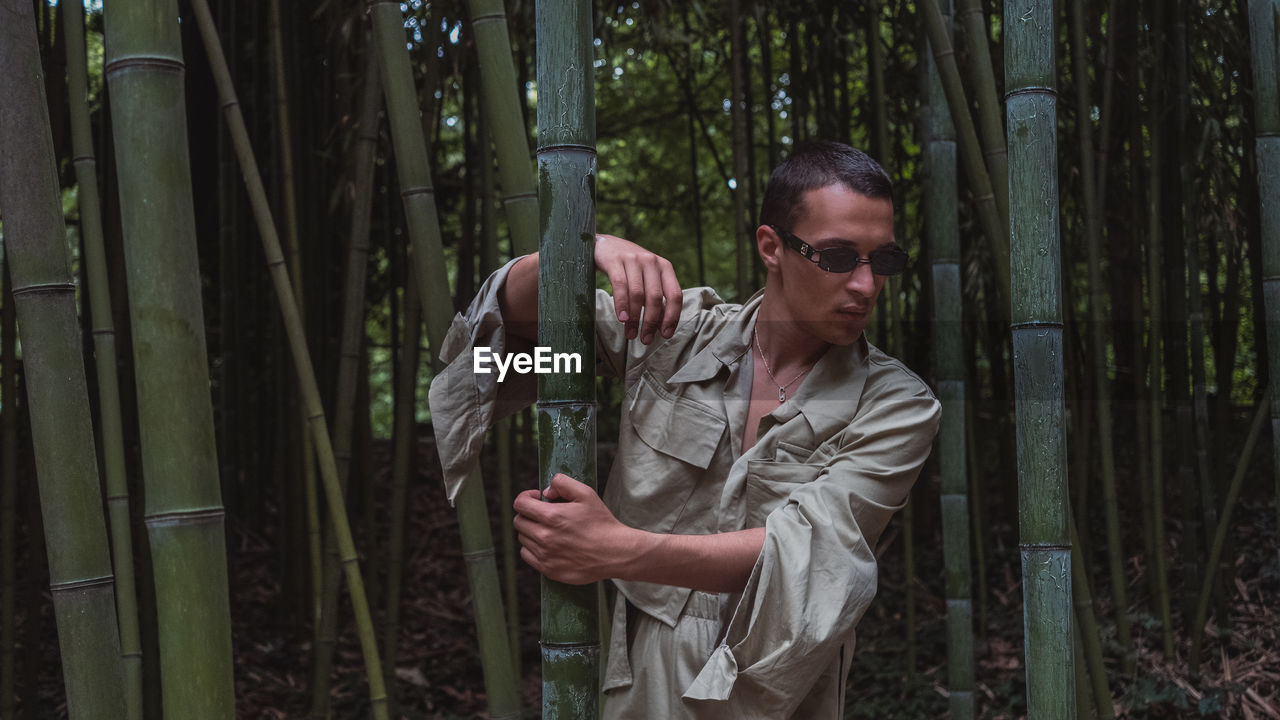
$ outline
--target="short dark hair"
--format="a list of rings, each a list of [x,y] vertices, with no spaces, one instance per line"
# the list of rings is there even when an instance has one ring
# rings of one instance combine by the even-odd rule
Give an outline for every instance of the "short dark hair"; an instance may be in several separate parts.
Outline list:
[[[804,196],[807,192],[837,184],[870,198],[886,198],[892,200],[893,188],[891,179],[879,164],[865,153],[843,143],[826,140],[810,140],[798,144],[791,153],[772,173],[766,187],[759,215],[759,225],[775,225],[788,230],[795,224],[804,208]]]

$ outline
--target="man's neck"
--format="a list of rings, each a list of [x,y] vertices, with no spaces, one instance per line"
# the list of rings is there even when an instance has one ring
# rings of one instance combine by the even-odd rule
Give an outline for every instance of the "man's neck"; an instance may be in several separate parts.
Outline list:
[[[755,326],[759,347],[759,352],[763,353],[770,369],[776,376],[814,365],[823,355],[831,345],[810,335],[791,317],[780,303],[771,302],[771,296],[766,292],[762,299]]]

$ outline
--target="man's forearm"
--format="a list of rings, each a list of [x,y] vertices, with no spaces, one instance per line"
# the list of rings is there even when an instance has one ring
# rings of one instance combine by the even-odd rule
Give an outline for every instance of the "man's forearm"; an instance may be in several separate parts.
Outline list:
[[[534,253],[521,259],[511,267],[499,292],[498,299],[507,332],[511,335],[533,342],[537,341],[538,311],[538,254]]]
[[[766,531],[764,527],[709,535],[669,535],[638,531],[634,554],[623,562],[617,573],[618,579],[649,582],[690,588],[707,592],[740,592],[744,588],[763,547]]]

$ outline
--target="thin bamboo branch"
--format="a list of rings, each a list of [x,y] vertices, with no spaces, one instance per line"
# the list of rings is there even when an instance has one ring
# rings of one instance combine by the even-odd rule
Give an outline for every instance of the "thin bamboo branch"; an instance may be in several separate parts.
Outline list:
[[[68,88],[74,162],[78,187],[79,212],[90,298],[99,400],[100,424],[113,562],[116,578],[116,595],[128,717],[132,720],[141,719],[143,711],[142,680],[142,655],[134,577],[133,549],[116,358],[115,338],[103,237],[96,168],[89,116],[83,6],[78,3],[63,2],[68,58]]]
[[[399,3],[377,0],[368,5],[378,52],[396,162],[409,232],[412,280],[417,286],[434,364],[438,364],[439,352],[453,314],[428,157],[416,106],[412,71],[404,39],[404,23]],[[465,550],[476,560],[468,563],[483,667],[491,718],[517,717],[520,711],[517,684],[512,674],[500,593],[481,592],[482,588],[497,588],[497,570],[492,551],[492,539],[482,492],[464,492],[457,497],[458,517]],[[498,648],[500,654],[492,655],[491,648]]]
[[[982,148],[969,110],[969,106],[956,62],[946,23],[938,7],[931,3],[921,3],[918,8],[923,18],[929,41],[958,137],[960,154],[970,186],[975,197],[980,224],[991,245],[999,280],[1001,297],[1008,297],[1010,278],[1009,224],[1001,218],[991,178],[983,161]]]
[[[338,477],[337,465],[326,424],[315,375],[307,349],[304,331],[274,224],[240,109],[206,0],[193,0],[193,8],[209,58],[250,197],[270,272],[280,305],[311,431],[319,459],[320,474],[356,620],[370,687],[370,700],[374,717],[383,720],[388,718],[386,696],[374,629]]]
[[[1215,532],[1198,598],[1194,622],[1191,627],[1191,648],[1189,656],[1190,671],[1193,676],[1198,676],[1202,643],[1209,602],[1213,586],[1217,581],[1217,573],[1232,515],[1249,462],[1259,440],[1268,412],[1272,405],[1271,395],[1264,391],[1262,400],[1258,404],[1241,452],[1220,513],[1222,519]]]
[[[989,26],[983,11],[981,0],[960,0],[956,13],[964,30],[965,42],[969,52],[969,75],[976,97],[984,160],[992,181],[996,204],[1003,222],[1007,225],[1009,216],[1007,154],[1002,120],[1001,103],[996,87],[994,71],[988,45],[989,39]]]
[[[489,124],[497,156],[500,181],[514,254],[527,254],[537,251],[538,203],[529,147],[519,97],[524,88],[517,84],[506,17],[502,0],[468,0],[468,7],[480,61],[481,86],[489,116]]]
[[[1087,243],[1089,283],[1090,348],[1094,374],[1094,401],[1099,433],[1101,474],[1107,543],[1108,564],[1123,671],[1126,675],[1133,674],[1135,659],[1128,605],[1116,485],[1113,419],[1111,409],[1111,384],[1106,357],[1107,335],[1107,313],[1104,302],[1104,283],[1101,266],[1102,248],[1102,219],[1097,200],[1091,125],[1089,119],[1089,95],[1087,49],[1085,36],[1083,0],[1072,0],[1070,20],[1072,67],[1076,89],[1076,122],[1079,134],[1081,171],[1084,194],[1083,200]]]

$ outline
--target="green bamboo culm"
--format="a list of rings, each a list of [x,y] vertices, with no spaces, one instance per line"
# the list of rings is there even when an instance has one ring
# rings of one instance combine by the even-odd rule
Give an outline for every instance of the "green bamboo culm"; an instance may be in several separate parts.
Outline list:
[[[1056,123],[1054,2],[1050,0],[1009,0],[1004,7],[1007,130],[1009,165],[1012,325],[1017,423],[1020,537],[1022,562],[1028,717],[1038,720],[1068,720],[1076,717],[1073,663],[1072,600],[1066,458]]]
[[[1200,654],[1208,608],[1214,585],[1218,581],[1219,562],[1222,556],[1227,534],[1230,528],[1230,520],[1249,462],[1258,442],[1268,411],[1273,409],[1271,395],[1264,393],[1263,400],[1259,402],[1225,498],[1221,518],[1214,535],[1205,572],[1199,592],[1194,621],[1191,627],[1191,648],[1189,656],[1189,669],[1193,677],[1199,676]]]
[[[1002,220],[1007,225],[1009,214],[1007,155],[1000,101],[995,84],[996,80],[989,49],[990,29],[984,14],[981,0],[958,0],[957,16],[964,33],[969,59],[967,66],[976,98],[980,133],[985,163],[991,178],[995,202]]]
[[[0,301],[3,305],[0,311],[0,549],[0,631],[0,720],[15,720],[15,645],[16,631],[15,608],[17,447],[17,417],[16,316],[11,298],[7,258],[5,258],[0,291]]]
[[[1077,624],[1075,638],[1088,670],[1089,687],[1080,687],[1081,673],[1077,672],[1077,697],[1089,699],[1100,719],[1114,718],[1114,711],[1102,653],[1102,635],[1097,623],[1085,560],[1080,548],[1076,525],[1073,516],[1070,528],[1072,545],[1071,556],[1072,590]],[[1081,717],[1091,716],[1088,706],[1078,705],[1077,709]],[[1088,693],[1092,690],[1092,698]]]
[[[1156,612],[1161,625],[1162,650],[1166,658],[1173,658],[1173,632],[1166,561],[1163,421],[1164,373],[1163,328],[1166,321],[1163,298],[1163,243],[1161,200],[1162,187],[1161,158],[1164,132],[1162,106],[1164,101],[1162,55],[1165,3],[1153,4],[1153,16],[1150,20],[1151,53],[1156,60],[1148,77],[1146,96],[1150,105],[1148,131],[1150,140],[1149,174],[1147,184],[1148,224],[1147,260],[1148,264],[1148,316],[1150,320],[1148,348],[1150,394],[1149,417],[1151,441],[1151,543],[1154,554],[1150,561],[1154,575]]]
[[[596,410],[594,376],[594,258],[596,162],[591,8],[588,0],[544,0],[536,6],[538,87],[560,89],[559,93],[541,93],[537,108],[539,190],[542,240],[540,245],[538,346],[550,347],[553,352],[578,353],[585,373],[542,374],[538,377],[539,483],[544,490],[557,472],[596,488]],[[593,720],[599,716],[599,621],[597,609],[598,583],[575,586],[542,579],[542,634],[543,720]]]
[[[1272,426],[1276,484],[1277,532],[1280,532],[1280,381],[1280,304],[1280,182],[1280,79],[1280,38],[1280,0],[1249,0],[1248,4],[1255,100],[1255,121],[1258,186],[1261,209],[1261,229],[1263,290],[1267,317],[1267,338],[1270,362]],[[1277,560],[1280,564],[1280,538],[1276,538]]]
[[[415,284],[409,282],[404,292],[403,309],[404,332],[401,347],[401,362],[394,407],[392,485],[392,496],[388,506],[391,512],[387,558],[387,573],[384,624],[383,666],[387,676],[388,685],[392,687],[391,700],[395,705],[394,678],[398,646],[401,589],[404,566],[404,547],[409,481],[416,448],[417,433],[415,412],[421,354],[420,350],[422,329],[421,307]]]
[[[538,249],[538,208],[537,191],[519,96],[524,90],[517,82],[503,0],[468,0],[468,7],[479,59],[481,86],[496,155],[506,217],[515,255],[530,254]]]
[[[73,152],[77,183],[80,221],[90,298],[99,399],[100,425],[113,563],[116,579],[116,592],[128,719],[140,720],[143,710],[143,681],[142,654],[134,576],[132,539],[116,359],[115,339],[102,228],[96,168],[88,105],[87,72],[83,6],[75,2],[62,2],[68,61],[68,90]]]
[[[0,5],[0,68],[0,94],[8,103],[0,119],[0,183],[6,263],[12,280],[5,303],[14,307],[19,325],[27,330],[23,345],[35,462],[69,718],[122,718],[126,712],[113,577],[101,496],[72,274],[66,244],[60,196],[32,3],[22,0],[5,0]],[[3,401],[8,417],[16,410],[11,384],[6,383]],[[3,370],[8,375],[14,371],[11,355]]]
[[[385,720],[389,717],[376,637],[338,477],[337,465],[295,297],[265,193],[226,62],[206,0],[194,0],[192,5],[213,72],[219,95],[244,178],[282,314],[316,452],[326,501],[355,617],[370,688],[371,714],[379,720]]]
[[[1099,451],[1107,543],[1108,565],[1123,672],[1127,675],[1133,672],[1135,659],[1128,605],[1116,485],[1113,420],[1111,410],[1111,385],[1106,357],[1107,312],[1104,299],[1106,290],[1101,269],[1102,245],[1102,219],[1097,195],[1091,124],[1088,120],[1090,111],[1087,52],[1083,0],[1072,0],[1070,10],[1072,70],[1075,79],[1077,115],[1087,248],[1089,281],[1090,348],[1094,374],[1094,398],[1100,446]]]
[[[967,466],[965,440],[965,409],[966,397],[963,334],[955,133],[933,59],[926,53],[928,88],[924,130],[927,176],[925,191],[925,236],[931,247],[933,294],[933,360],[938,392],[944,413],[937,440],[941,474],[940,494],[947,607],[948,689],[950,716],[956,720],[968,720],[974,717],[974,695],[973,620]]]
[[[164,715],[196,719],[234,717],[235,708],[225,536],[205,341],[186,128],[184,68],[176,0],[122,0],[105,6],[106,64],[119,183],[137,389],[147,524],[155,586]]]
[[[969,110],[969,106],[961,80],[946,22],[938,5],[926,2],[917,6],[921,13],[933,55],[958,138],[958,148],[967,179],[976,202],[979,220],[983,233],[990,242],[995,259],[1000,294],[1008,294],[1010,286],[1010,258],[1008,222],[1001,215],[990,175],[984,162],[982,148]]]
[[[354,166],[356,194],[353,200],[349,237],[336,396],[333,413],[332,443],[340,491],[345,495],[349,484],[356,413],[356,400],[364,341],[365,286],[368,269],[369,245],[378,117],[381,95],[377,56],[371,42],[367,47]],[[342,584],[341,563],[335,536],[330,532],[325,535],[323,569],[318,600],[315,631],[316,641],[312,667],[312,717],[321,720],[328,716],[330,704],[329,679],[338,631],[338,601]],[[301,286],[295,278],[294,295],[302,303]],[[312,485],[311,478],[304,476],[309,489]]]
[[[379,0],[368,3],[378,56],[409,237],[412,278],[420,300],[435,373],[441,369],[437,359],[453,313],[425,139],[423,135],[409,54],[406,48],[404,19],[398,2]],[[490,718],[514,718],[520,715],[518,683],[513,674],[491,531],[478,469],[468,478],[456,499],[458,516],[474,608]]]

